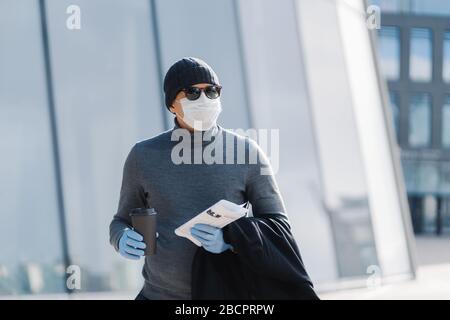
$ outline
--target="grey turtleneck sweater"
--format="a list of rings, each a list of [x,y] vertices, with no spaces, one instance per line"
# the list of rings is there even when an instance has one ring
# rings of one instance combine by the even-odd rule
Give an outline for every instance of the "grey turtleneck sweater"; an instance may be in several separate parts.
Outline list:
[[[267,159],[262,151],[254,141],[217,125],[201,134],[208,134],[212,139],[197,140],[185,129],[181,129],[175,119],[175,127],[149,139],[136,143],[131,150],[125,162],[118,209],[110,225],[110,241],[117,251],[119,239],[126,228],[131,228],[130,212],[133,208],[149,206],[155,208],[158,214],[157,221],[157,230],[159,234],[157,241],[157,255],[146,257],[142,273],[145,282],[142,293],[147,299],[191,299],[191,266],[194,254],[198,247],[186,238],[179,237],[173,232],[176,228],[221,199],[225,199],[240,205],[248,200],[251,204],[254,217],[268,213],[286,214],[286,210],[273,174],[261,174],[261,170],[266,164],[260,159]],[[191,150],[192,159],[199,148],[203,150],[222,139],[223,156],[227,155],[224,149],[233,141],[235,150],[232,163],[199,164],[173,163],[171,156],[173,147],[180,142],[171,139],[174,129],[185,130],[192,137]],[[237,146],[240,142],[244,145],[246,152],[256,152],[258,156],[257,163],[249,161],[248,156],[242,165],[237,160]]]

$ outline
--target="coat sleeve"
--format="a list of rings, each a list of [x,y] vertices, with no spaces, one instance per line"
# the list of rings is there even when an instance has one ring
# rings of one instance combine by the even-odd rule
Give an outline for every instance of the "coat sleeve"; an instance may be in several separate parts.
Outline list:
[[[131,228],[131,221],[129,214],[133,208],[145,207],[146,199],[140,180],[137,160],[138,156],[138,144],[135,144],[127,156],[123,169],[122,180],[118,208],[110,224],[110,242],[117,251],[118,249],[118,243],[122,234],[126,229]]]
[[[256,143],[250,140],[250,150],[255,150],[259,156],[256,164],[250,166],[246,184],[246,195],[252,206],[253,217],[244,217],[224,227],[224,240],[233,246],[234,252],[253,270],[263,276],[283,281],[306,281],[312,284],[307,274],[296,242],[292,234],[289,220],[282,197],[269,162],[265,154]]]

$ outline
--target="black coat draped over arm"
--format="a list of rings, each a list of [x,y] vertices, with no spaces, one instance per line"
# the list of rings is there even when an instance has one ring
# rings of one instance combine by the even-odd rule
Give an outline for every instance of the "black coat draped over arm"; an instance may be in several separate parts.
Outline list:
[[[312,283],[306,271],[296,242],[292,234],[290,224],[281,195],[270,166],[265,155],[257,145],[251,141],[249,146],[256,149],[262,161],[252,167],[247,178],[245,194],[252,207],[253,217],[243,217],[231,223],[223,228],[224,241],[233,246],[233,251],[228,250],[220,254],[210,253],[202,248],[198,248],[193,260],[192,269],[192,299],[309,299],[318,299],[313,289]],[[261,168],[266,168],[266,174],[261,174]]]

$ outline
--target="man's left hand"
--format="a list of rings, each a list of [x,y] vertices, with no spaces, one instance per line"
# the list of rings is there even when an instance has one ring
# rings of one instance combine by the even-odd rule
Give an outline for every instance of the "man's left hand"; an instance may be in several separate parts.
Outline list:
[[[226,243],[223,238],[223,233],[222,229],[210,225],[204,224],[195,224],[191,229],[191,233],[194,238],[201,242],[204,249],[212,253],[217,253],[215,254],[221,253],[229,249],[233,249],[231,245]]]

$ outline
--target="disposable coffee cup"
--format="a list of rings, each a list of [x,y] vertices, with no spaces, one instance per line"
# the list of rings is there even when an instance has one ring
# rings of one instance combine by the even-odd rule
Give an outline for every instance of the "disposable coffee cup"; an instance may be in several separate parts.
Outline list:
[[[137,232],[143,236],[143,242],[147,245],[144,251],[144,255],[147,256],[152,255],[156,253],[156,231],[157,219],[156,221],[157,213],[154,208],[136,208],[131,211],[130,215],[133,227]]]

